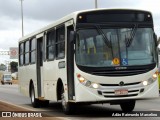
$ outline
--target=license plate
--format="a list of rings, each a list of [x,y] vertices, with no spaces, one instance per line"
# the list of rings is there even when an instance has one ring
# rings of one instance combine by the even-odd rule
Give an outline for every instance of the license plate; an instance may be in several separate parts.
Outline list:
[[[127,95],[128,94],[128,90],[124,89],[120,89],[122,90],[115,90],[115,95]]]

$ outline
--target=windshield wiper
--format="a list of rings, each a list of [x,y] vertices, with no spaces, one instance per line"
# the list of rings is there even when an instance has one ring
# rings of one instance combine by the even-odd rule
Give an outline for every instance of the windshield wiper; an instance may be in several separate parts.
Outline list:
[[[111,48],[111,44],[109,40],[106,36],[102,30],[100,26],[96,25],[97,30],[100,35],[102,35],[104,41],[106,45],[110,48]]]
[[[126,45],[128,48],[131,44],[135,35],[138,25],[136,24],[135,24],[133,29],[130,35],[130,38],[125,38],[126,40]]]

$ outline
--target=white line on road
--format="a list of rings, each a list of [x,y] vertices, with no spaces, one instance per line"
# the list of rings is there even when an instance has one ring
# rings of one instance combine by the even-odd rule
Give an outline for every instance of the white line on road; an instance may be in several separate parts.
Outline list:
[[[160,111],[160,109],[150,109],[150,111]]]

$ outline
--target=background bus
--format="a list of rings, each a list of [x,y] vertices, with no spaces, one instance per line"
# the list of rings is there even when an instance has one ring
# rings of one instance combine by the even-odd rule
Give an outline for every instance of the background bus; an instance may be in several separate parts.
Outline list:
[[[129,112],[134,109],[136,100],[155,98],[159,96],[158,89],[157,71],[158,69],[157,40],[153,27],[153,20],[150,12],[138,10],[120,9],[100,9],[98,10],[92,10],[75,12],[61,19],[50,25],[20,39],[19,44],[19,76],[20,90],[25,96],[30,96],[33,107],[38,107],[41,105],[48,105],[49,100],[56,101],[61,100],[63,111],[67,114],[71,113],[76,103],[104,103],[119,104],[124,112]]]

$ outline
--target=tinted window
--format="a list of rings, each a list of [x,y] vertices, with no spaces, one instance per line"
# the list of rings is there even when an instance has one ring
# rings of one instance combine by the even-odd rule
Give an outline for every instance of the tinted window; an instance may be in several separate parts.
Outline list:
[[[28,52],[29,52],[29,41],[26,41],[25,44],[25,53]]]
[[[57,48],[56,46],[57,52],[57,58],[64,58],[65,54],[65,27],[64,26],[62,27],[57,29],[57,37],[56,35],[57,41]]]
[[[31,53],[30,57],[31,63],[35,63],[35,55],[36,51],[35,53],[36,49],[36,45],[35,41],[36,43],[36,38],[32,38],[31,41],[31,48],[30,55]]]
[[[31,39],[31,50],[35,50],[36,46],[35,47],[36,42],[35,44],[36,40],[36,38],[32,38],[34,39]]]
[[[29,64],[29,41],[26,41],[25,44],[25,64]]]
[[[55,55],[55,31],[53,30],[47,33],[47,42],[46,49],[47,53],[46,56],[47,54],[46,58],[49,59],[54,59]]]
[[[20,45],[19,52],[21,54],[23,54],[24,47],[22,42]]]
[[[152,17],[150,13],[148,12],[139,11],[133,10],[106,10],[104,11],[99,11],[89,12],[81,13],[78,15],[77,22],[80,23],[97,23],[114,22],[152,22]]]
[[[19,65],[23,65],[23,60],[24,48],[24,44],[22,42],[19,46]]]

